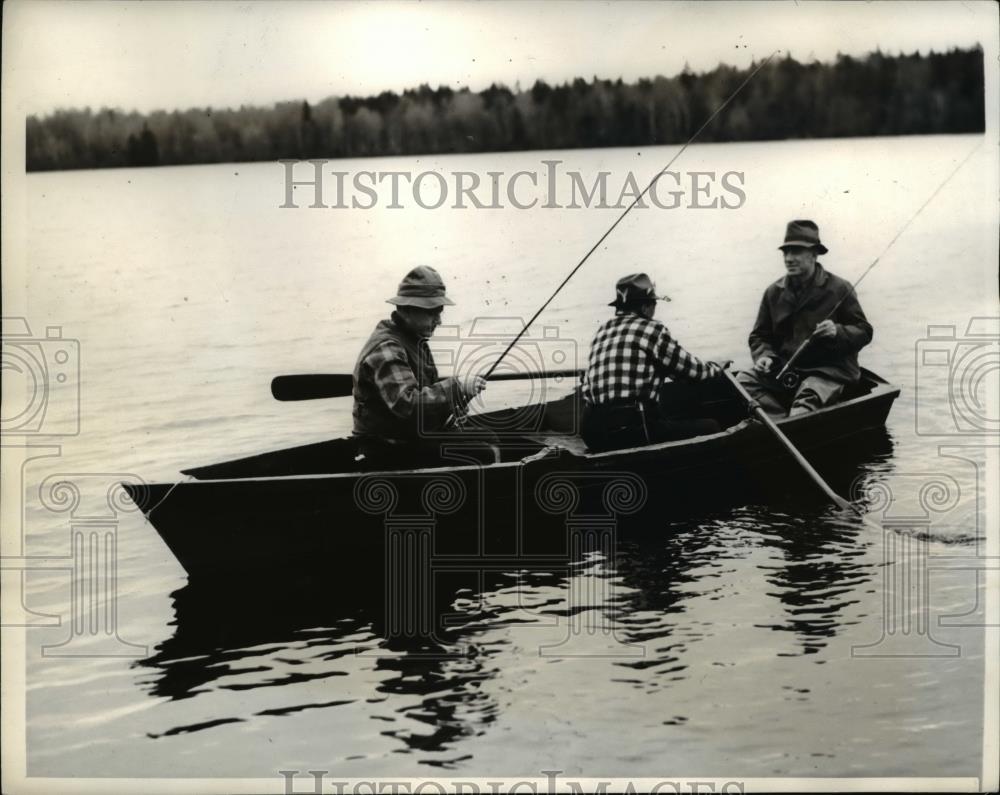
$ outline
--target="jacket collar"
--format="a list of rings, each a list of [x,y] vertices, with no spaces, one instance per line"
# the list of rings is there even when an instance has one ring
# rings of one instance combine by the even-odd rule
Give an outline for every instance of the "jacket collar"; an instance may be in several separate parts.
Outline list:
[[[414,333],[405,320],[398,312],[393,311],[389,319],[381,321],[387,328],[395,330],[417,343],[424,339]]]
[[[621,307],[616,307],[614,318],[623,318],[636,317],[642,319],[648,319],[638,311],[629,308]]]
[[[810,286],[824,286],[829,279],[829,275],[825,270],[821,264],[817,261],[814,276]],[[775,284],[786,290],[790,290],[787,275],[780,278]]]

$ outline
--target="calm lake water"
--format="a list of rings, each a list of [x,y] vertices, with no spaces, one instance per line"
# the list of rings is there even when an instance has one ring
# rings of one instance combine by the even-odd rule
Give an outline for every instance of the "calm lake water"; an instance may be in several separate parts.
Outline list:
[[[29,776],[277,777],[279,770],[328,770],[334,776],[538,775],[561,769],[567,776],[979,776],[984,739],[983,436],[967,433],[986,409],[950,397],[948,374],[926,359],[928,325],[955,327],[955,339],[933,344],[984,352],[969,393],[981,401],[996,377],[996,337],[966,339],[970,318],[996,316],[996,154],[981,148],[883,258],[858,291],[876,332],[861,361],[902,388],[884,435],[859,448],[858,482],[893,496],[888,506],[871,505],[873,519],[917,529],[921,536],[885,535],[805,494],[733,504],[721,495],[694,515],[670,516],[622,540],[614,557],[588,556],[563,570],[488,574],[477,588],[455,589],[450,609],[462,617],[433,649],[388,641],[380,626],[377,592],[355,573],[363,561],[331,559],[329,589],[301,594],[292,583],[253,584],[248,593],[207,594],[187,585],[187,578],[153,528],[121,504],[110,523],[117,527],[119,650],[134,656],[106,657],[87,634],[42,655],[70,637],[70,565],[28,572],[25,604],[64,623],[27,631],[27,759]],[[276,403],[267,389],[274,374],[348,371],[401,275],[416,263],[434,264],[443,274],[457,305],[445,315],[465,335],[477,318],[528,318],[620,212],[612,209],[278,209],[285,195],[282,168],[272,163],[28,175],[28,320],[36,337],[59,325],[64,336],[79,341],[80,434],[46,440],[60,447],[24,466],[26,555],[70,556],[70,525],[102,507],[55,511],[38,491],[46,477],[65,473],[97,492],[129,474],[152,482],[178,479],[191,466],[347,433],[351,406],[344,400]],[[538,322],[581,357],[621,274],[645,269],[674,300],[659,311],[677,337],[697,355],[749,362],[745,340],[764,286],[781,272],[778,244],[791,217],[814,217],[831,252],[822,259],[829,269],[853,281],[975,145],[977,136],[691,146],[675,167],[681,171],[742,172],[746,202],[734,209],[636,209],[599,249]],[[544,187],[544,158],[586,177],[609,171],[609,199],[615,201],[628,171],[643,185],[676,151],[674,147],[337,162],[336,169],[537,172]],[[561,641],[571,620],[612,626],[616,635],[581,634],[570,652],[538,654]],[[72,377],[51,393],[53,418],[71,407],[77,385]],[[525,399],[520,387],[495,385],[486,392],[491,406]],[[905,572],[930,572],[905,598],[890,587]],[[919,497],[931,481],[944,483],[940,498]]]

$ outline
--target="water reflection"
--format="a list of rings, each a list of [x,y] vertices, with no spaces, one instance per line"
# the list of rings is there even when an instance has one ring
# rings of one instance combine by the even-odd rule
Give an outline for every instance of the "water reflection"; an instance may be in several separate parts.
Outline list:
[[[612,630],[619,647],[606,656],[606,673],[592,669],[601,678],[651,692],[690,680],[706,665],[722,664],[718,653],[756,627],[788,634],[795,642],[795,656],[817,653],[856,619],[850,611],[876,568],[869,551],[876,541],[855,519],[823,505],[815,490],[792,490],[771,498],[770,508],[719,496],[710,506],[673,508],[660,492],[652,494],[652,513],[619,521],[612,554],[590,552],[564,566],[503,571],[451,570],[434,577],[427,624],[433,631],[406,635],[390,630],[383,566],[359,564],[332,570],[328,583],[218,589],[192,583],[174,593],[174,632],[138,665],[150,675],[141,681],[151,695],[176,702],[209,693],[209,718],[164,726],[152,738],[199,731],[227,723],[243,723],[336,711],[325,728],[359,736],[384,737],[390,752],[412,754],[423,764],[449,768],[468,758],[463,742],[489,732],[503,717],[496,693],[509,691],[511,655],[527,653],[513,647],[508,628],[531,623],[551,627],[553,619],[566,625],[582,616]],[[841,464],[839,482],[884,476],[892,441],[884,434],[833,455]],[[543,661],[519,660],[516,666],[531,670],[573,652],[555,645]],[[765,653],[788,656],[787,646],[764,644]],[[687,718],[667,715],[668,723],[679,726]],[[627,653],[641,645],[643,657]],[[779,482],[779,491],[794,481]]]
[[[146,683],[152,695],[174,699],[186,699],[214,688],[237,690],[270,687],[338,675],[337,670],[305,670],[306,657],[324,663],[354,653],[355,648],[372,643],[372,613],[378,606],[373,600],[379,590],[360,577],[348,587],[342,579],[339,586],[324,588],[290,583],[282,588],[220,587],[190,583],[172,594],[175,617],[173,635],[158,645],[151,656],[137,663],[155,674]]]
[[[743,519],[759,526],[761,520],[767,519],[768,532],[763,537],[765,545],[772,553],[771,562],[760,565],[770,586],[766,594],[778,600],[785,614],[784,622],[757,625],[794,634],[803,654],[815,654],[847,626],[857,622],[846,617],[847,607],[858,603],[859,589],[873,578],[877,564],[869,554],[871,547],[881,541],[855,518],[828,511],[790,516],[761,510],[749,511]],[[778,652],[779,656],[788,656],[790,652]]]
[[[141,682],[152,695],[178,701],[210,693],[217,704],[223,692],[240,692],[240,715],[214,715],[212,719],[170,726],[149,735],[155,738],[200,731],[225,724],[363,704],[362,720],[387,724],[377,732],[402,746],[397,751],[422,753],[421,763],[446,767],[460,760],[451,750],[459,739],[483,733],[496,718],[499,708],[482,684],[501,672],[493,660],[500,644],[478,642],[483,633],[502,625],[524,604],[519,598],[508,603],[500,595],[525,577],[507,573],[466,573],[440,578],[431,597],[433,634],[405,636],[387,632],[384,581],[379,569],[356,570],[324,585],[289,586],[282,589],[223,589],[191,584],[174,592],[174,633],[138,664],[152,675]],[[562,585],[543,576],[548,588]]]
[[[684,680],[687,674],[693,646],[722,632],[722,622],[690,621],[683,613],[711,611],[703,602],[741,600],[741,610],[730,610],[730,617],[746,616],[752,625],[792,634],[802,654],[814,654],[856,620],[848,616],[848,607],[859,602],[860,589],[875,576],[871,548],[879,542],[855,515],[826,506],[824,497],[792,462],[784,461],[752,476],[757,500],[766,499],[768,504],[742,502],[746,489],[720,491],[707,512],[686,502],[672,504],[664,491],[652,493],[653,506],[638,523],[623,523],[617,563],[622,585],[630,589],[618,599],[619,621],[629,641],[646,644],[647,655],[643,660],[618,663],[643,674],[640,679],[620,679],[648,689]],[[884,478],[892,469],[893,439],[882,429],[851,438],[849,443],[829,446],[809,456],[832,488],[843,494],[864,490],[867,483]],[[762,573],[767,587],[761,589],[747,573]],[[775,614],[765,599],[777,600],[781,608]],[[768,623],[761,622],[761,615],[773,619]]]
[[[685,660],[691,644],[702,638],[702,630],[679,619],[687,600],[699,597],[711,588],[708,569],[715,564],[712,553],[717,544],[710,534],[701,532],[688,521],[671,521],[661,523],[662,536],[656,541],[648,535],[620,542],[616,564],[623,588],[616,602],[619,625],[627,642],[645,645],[645,654],[641,660],[617,662],[620,666],[646,672],[644,679],[657,678],[667,681],[677,681],[684,678],[688,664]],[[624,679],[623,681],[639,684],[639,680]],[[706,577],[695,575],[696,570]]]
[[[771,553],[771,561],[760,564],[769,586],[765,593],[779,602],[785,615],[783,622],[757,624],[776,631],[791,633],[795,638],[801,655],[815,654],[848,626],[859,622],[847,617],[849,607],[859,602],[860,589],[874,577],[876,564],[870,550],[882,541],[853,514],[814,502],[815,490],[785,492],[782,511],[773,507],[751,507],[741,514],[739,521],[764,529],[760,536]],[[886,477],[892,472],[894,441],[884,428],[852,438],[843,444],[831,446],[814,459],[817,470],[837,493],[847,495],[865,491],[868,484]],[[791,656],[793,652],[778,652],[778,656]]]
[[[499,709],[495,701],[480,688],[483,682],[499,673],[499,668],[489,663],[489,657],[472,647],[466,657],[450,657],[448,648],[440,647],[441,659],[427,659],[425,646],[420,656],[411,657],[404,654],[395,658],[380,658],[376,664],[376,670],[388,675],[377,687],[378,692],[391,696],[389,704],[405,703],[380,719],[401,725],[380,732],[385,736],[400,740],[409,750],[424,752],[444,752],[462,738],[484,733],[488,725],[496,720]],[[433,758],[421,760],[434,766],[446,767],[464,757],[446,759]],[[410,719],[403,724],[397,716]]]

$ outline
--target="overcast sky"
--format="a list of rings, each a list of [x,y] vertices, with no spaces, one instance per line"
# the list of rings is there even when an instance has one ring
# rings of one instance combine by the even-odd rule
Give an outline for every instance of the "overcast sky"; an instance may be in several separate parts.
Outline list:
[[[54,2],[30,0],[6,5],[4,13],[4,80],[16,80],[25,113],[45,113],[60,107],[105,106],[142,110],[271,103],[280,100],[398,91],[424,82],[481,89],[495,81],[528,87],[538,78],[557,83],[577,76],[634,79],[643,76],[676,74],[687,62],[694,70],[710,69],[721,61],[743,67],[780,49],[799,59],[831,60],[838,52],[862,54],[879,47],[888,52],[967,47],[995,34],[997,9],[989,0],[930,2],[636,2],[376,2]]]

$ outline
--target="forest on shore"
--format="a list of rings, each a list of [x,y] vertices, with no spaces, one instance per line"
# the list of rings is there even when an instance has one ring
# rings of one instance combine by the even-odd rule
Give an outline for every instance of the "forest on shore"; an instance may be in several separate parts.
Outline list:
[[[371,97],[330,97],[314,104],[301,100],[278,103],[271,107],[207,108],[141,113],[110,109],[65,109],[26,120],[26,159],[27,171],[279,160],[633,146],[683,143],[755,70],[721,65],[698,75],[687,69],[672,77],[657,76],[632,83],[595,77],[552,86],[540,79],[526,90],[495,84],[480,92],[424,85],[398,93],[387,91]],[[767,63],[698,137],[699,142],[754,141],[779,139],[982,132],[984,128],[984,66],[981,48],[889,56],[876,51],[860,59],[840,54],[833,63],[800,63],[788,56]]]

